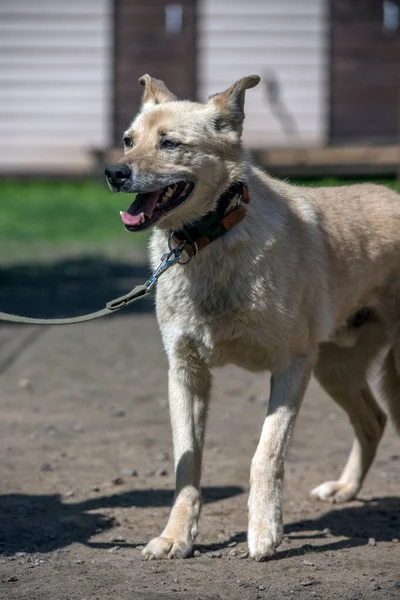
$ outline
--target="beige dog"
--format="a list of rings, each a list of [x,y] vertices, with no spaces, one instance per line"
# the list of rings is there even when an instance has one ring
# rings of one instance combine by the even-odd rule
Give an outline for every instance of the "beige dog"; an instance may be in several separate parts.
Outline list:
[[[340,479],[320,484],[312,493],[320,499],[341,502],[355,497],[369,468],[384,429],[386,416],[378,406],[368,381],[369,365],[386,350],[381,369],[381,387],[395,424],[400,430],[400,196],[384,187],[368,184],[331,188],[308,189],[275,180],[251,164],[241,146],[245,90],[258,84],[259,76],[244,77],[225,92],[212,96],[206,105],[177,100],[162,82],[145,75],[139,82],[145,87],[141,111],[124,135],[125,157],[105,171],[111,190],[138,193],[128,212],[120,213],[127,229],[135,231],[154,226],[150,259],[155,269],[169,244],[184,244],[191,261],[172,267],[159,281],[157,292],[157,316],[169,362],[169,396],[176,469],[176,496],[165,531],[150,541],[142,553],[148,558],[185,557],[191,555],[201,508],[200,475],[204,433],[211,386],[211,368],[231,363],[254,372],[272,372],[269,408],[251,466],[250,482],[248,542],[250,556],[259,561],[271,556],[281,541],[284,459],[298,411],[312,373],[349,416],[355,431],[354,445]]]

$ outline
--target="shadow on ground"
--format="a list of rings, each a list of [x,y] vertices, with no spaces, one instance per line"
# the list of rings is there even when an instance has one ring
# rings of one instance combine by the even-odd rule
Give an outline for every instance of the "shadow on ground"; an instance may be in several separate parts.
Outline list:
[[[305,542],[301,547],[285,550],[278,550],[274,559],[280,559],[287,558],[292,555],[304,555],[313,552],[322,552],[330,550],[341,550],[366,545],[369,538],[374,538],[376,542],[389,541],[400,535],[400,497],[383,497],[366,501],[360,506],[351,506],[340,508],[336,508],[314,519],[301,520],[285,525],[284,533],[292,541],[319,541],[315,546]],[[202,552],[227,548],[233,541],[238,543],[246,541],[246,532],[240,532],[223,542],[212,545],[201,545],[197,546]],[[332,537],[347,538],[333,541]],[[327,543],[320,543],[323,539]]]
[[[12,494],[0,496],[0,554],[12,554],[19,551],[30,552],[49,552],[76,542],[96,547],[115,547],[115,543],[93,543],[88,540],[100,529],[104,531],[114,527],[116,523],[113,518],[100,513],[93,513],[89,511],[121,507],[160,507],[171,506],[173,498],[173,491],[162,489],[144,489],[90,499],[76,503],[70,502],[64,503],[59,495],[34,495]],[[238,486],[203,487],[203,501],[209,503],[233,497],[243,493],[243,488]],[[127,547],[135,547],[145,542],[144,540],[133,544],[122,544]]]
[[[89,512],[102,509],[134,506],[139,508],[171,506],[174,492],[164,489],[144,489],[107,496],[103,496],[76,503],[70,502],[64,504],[58,495],[31,495],[13,494],[0,496],[0,553],[8,555],[19,551],[30,552],[49,552],[77,542],[98,548],[107,548],[118,544],[90,541],[90,538],[101,529],[105,531],[115,526],[115,519],[99,512]],[[370,537],[374,538],[377,542],[390,541],[399,534],[400,528],[399,497],[383,497],[364,502],[361,506],[352,506],[334,509],[314,519],[301,520],[285,525],[285,534],[294,541],[318,541],[314,546],[306,542],[300,548],[278,551],[275,558],[280,559],[286,558],[293,554],[299,555],[330,550],[338,550],[365,545]],[[203,497],[205,504],[241,495],[245,490],[239,486],[207,487],[203,489]],[[195,546],[203,552],[227,548],[233,542],[245,542],[246,532],[241,532],[226,540],[211,545],[201,544]],[[143,544],[147,540],[138,540],[135,544],[123,543],[123,547],[135,547]],[[347,538],[333,541],[332,537]]]
[[[106,303],[126,293],[136,285],[144,283],[149,277],[150,271],[146,266],[104,258],[84,258],[64,259],[47,264],[32,263],[4,266],[0,268],[0,311],[35,317],[46,317],[51,318],[77,316],[103,308]],[[153,301],[148,297],[136,302],[124,309],[123,314],[132,313],[144,313],[153,311]]]

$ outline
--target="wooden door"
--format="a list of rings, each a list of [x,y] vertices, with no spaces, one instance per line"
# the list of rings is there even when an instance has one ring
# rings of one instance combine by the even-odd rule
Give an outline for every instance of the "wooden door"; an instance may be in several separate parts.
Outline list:
[[[400,102],[400,0],[331,0],[331,105],[330,138],[333,143],[368,142],[394,143],[399,140]]]
[[[167,0],[116,0],[115,8],[114,43],[114,142],[119,144],[123,133],[137,111],[143,90],[138,83],[138,78],[145,73],[165,81],[166,85],[181,99],[194,99],[196,83],[195,0],[181,0],[172,2]]]

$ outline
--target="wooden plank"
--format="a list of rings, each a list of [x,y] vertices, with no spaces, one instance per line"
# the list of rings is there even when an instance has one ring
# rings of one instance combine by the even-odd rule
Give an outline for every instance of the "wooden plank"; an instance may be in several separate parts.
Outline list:
[[[375,147],[361,146],[313,148],[283,149],[264,150],[257,155],[263,164],[271,166],[323,166],[346,165],[371,165],[375,164],[380,165],[396,165],[400,164],[400,146],[393,145],[389,146],[379,146]]]
[[[85,48],[102,50],[104,47],[104,36],[95,33],[86,35],[84,32],[79,36],[67,31],[56,34],[51,31],[44,33],[35,33],[31,32],[21,35],[18,40],[18,48],[27,50],[39,48],[49,50],[53,49],[58,50],[61,48],[67,50],[76,48],[79,44],[84,50]],[[13,48],[15,41],[15,35],[10,32],[2,32],[0,39],[0,48],[5,51]]]
[[[199,14],[199,29],[202,34],[205,32],[213,33],[218,32],[222,34],[229,33],[242,36],[244,29],[246,33],[258,33],[264,29],[266,37],[273,34],[285,27],[286,31],[296,34],[305,33],[313,35],[320,35],[320,17],[317,13],[311,16],[297,15],[296,18],[289,21],[286,16],[278,15],[271,15],[266,22],[262,21],[255,15],[251,17],[247,15],[230,15],[228,22],[225,14],[216,16],[211,19],[209,15]]]
[[[26,50],[12,48],[12,52],[5,52],[0,55],[0,69],[8,69],[29,68],[37,70],[39,68],[76,68],[101,69],[103,64],[104,58],[103,53],[93,48],[75,48],[67,52],[58,49],[50,53],[47,50],[35,48],[27,54]]]
[[[95,84],[99,92],[105,79],[104,69],[105,63],[98,68],[84,67],[79,66],[61,69],[57,69],[57,67],[44,67],[38,66],[38,68],[16,68],[11,71],[5,68],[0,69],[0,83],[6,85],[21,82],[27,87],[31,84],[37,86],[47,82],[55,86],[59,83],[64,84],[70,83],[77,86],[84,84],[86,88]]]
[[[321,47],[320,35],[307,32],[292,33],[294,32],[284,30],[285,40],[284,49],[282,41],[283,30],[269,33],[264,31],[261,26],[259,32],[249,32],[245,31],[240,34],[240,48],[257,52],[261,50],[274,50],[278,49],[286,53],[290,53],[294,49],[300,52],[307,52]],[[220,33],[217,31],[213,32],[204,30],[199,41],[200,46],[205,45],[217,49],[237,49],[237,38],[230,32]]]
[[[50,33],[54,35],[63,34],[72,32],[77,35],[82,34],[97,36],[104,22],[104,15],[94,13],[84,16],[67,16],[63,17],[48,15],[44,18],[43,16],[27,20],[18,18],[5,18],[3,15],[0,22],[0,36],[5,36],[22,35],[27,36],[39,34],[47,35]]]
[[[0,147],[0,172],[1,176],[8,176],[21,173],[28,174],[42,174],[47,175],[53,173],[60,175],[63,174],[88,174],[93,172],[94,164],[94,157],[92,151],[75,148],[65,148],[61,149],[50,145],[45,148],[37,147],[33,148],[28,152],[20,148],[15,155]]]
[[[75,15],[79,16],[88,15],[92,15],[97,12],[104,14],[109,14],[110,7],[109,0],[68,0],[68,2],[58,2],[54,0],[12,0],[12,2],[0,2],[0,15],[2,18],[5,16],[29,17],[33,15],[38,15],[45,16],[50,14],[62,16],[69,15]]]
[[[86,131],[82,132],[82,128],[76,128],[69,130],[62,130],[57,136],[57,131],[52,131],[34,130],[24,135],[23,131],[16,131],[14,126],[14,132],[8,131],[1,134],[1,138],[0,151],[8,152],[9,157],[18,162],[19,151],[18,147],[25,146],[30,153],[33,161],[35,156],[35,148],[39,147],[43,149],[50,148],[59,143],[61,138],[65,148],[74,149],[78,152],[94,149],[100,149],[104,148],[104,138],[105,132],[101,130],[93,134],[89,140]]]
[[[45,99],[39,102],[33,101],[29,97],[13,99],[12,97],[2,97],[0,94],[0,114],[7,112],[9,120],[18,119],[43,117],[47,118],[52,114],[54,119],[62,117],[66,120],[76,117],[81,118],[97,117],[104,115],[104,107],[98,104],[93,102],[93,99],[81,98],[70,99],[63,97],[59,99],[57,107],[54,106],[54,99]]]
[[[232,16],[238,16],[243,17],[250,16],[254,16],[258,18],[265,17],[280,16],[284,15],[290,18],[305,17],[312,17],[316,14],[322,14],[324,9],[323,4],[317,0],[303,0],[300,2],[297,0],[285,0],[285,2],[277,2],[274,0],[253,0],[245,2],[232,2],[232,0],[203,0],[202,4],[209,18],[222,17],[228,13]]]
[[[321,58],[318,52],[305,53],[300,57],[293,48],[291,52],[283,50],[275,53],[273,57],[271,55],[267,58],[258,52],[252,49],[245,48],[241,49],[243,53],[233,52],[232,49],[212,49],[208,46],[202,57],[203,64],[210,69],[215,66],[215,68],[223,68],[224,65],[229,66],[236,65],[238,73],[248,72],[252,73],[258,70],[262,73],[268,72],[269,69],[273,68],[278,76],[286,66],[289,70],[296,71],[299,76],[301,71],[306,72],[309,68],[316,72],[321,68]]]

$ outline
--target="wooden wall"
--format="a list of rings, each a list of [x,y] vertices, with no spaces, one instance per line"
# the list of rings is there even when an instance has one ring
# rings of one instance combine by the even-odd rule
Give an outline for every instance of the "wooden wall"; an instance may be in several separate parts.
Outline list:
[[[331,97],[330,140],[334,143],[362,142],[393,143],[399,140],[400,114],[400,28],[391,32],[384,28],[384,1],[372,0],[331,0]],[[400,2],[394,1],[400,8]]]
[[[198,0],[198,93],[201,100],[206,99],[208,95],[225,89],[240,77],[254,73],[261,75],[261,83],[246,94],[246,118],[244,130],[244,141],[252,149],[262,149],[280,146],[320,146],[325,144],[329,120],[329,49],[328,0]]]
[[[0,4],[0,173],[78,172],[87,170],[92,165],[92,150],[106,147],[111,143],[110,128],[112,98],[111,89],[111,47],[112,41],[111,0],[70,0],[63,2],[56,0],[2,0]]]

